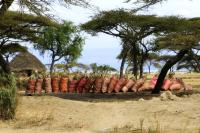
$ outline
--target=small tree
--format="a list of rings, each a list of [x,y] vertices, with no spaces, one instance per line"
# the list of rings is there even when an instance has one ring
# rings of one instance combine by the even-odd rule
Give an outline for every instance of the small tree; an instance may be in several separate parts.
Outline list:
[[[92,71],[92,74],[96,75],[100,75],[105,76],[110,73],[112,72],[116,72],[118,71],[114,68],[108,65],[97,65],[96,63],[92,63],[91,65],[90,63],[90,67]]]
[[[41,30],[44,32],[41,36],[41,38],[39,42],[39,45],[35,45],[35,48],[39,49],[41,53],[46,53],[44,52],[49,51],[51,54],[51,58],[50,73],[52,73],[54,66],[55,63],[63,58],[65,59],[67,63],[74,61],[79,57],[80,57],[82,49],[84,43],[84,39],[80,36],[80,33],[77,27],[72,24],[72,22],[64,22],[64,24],[63,24],[57,28],[55,27],[47,27]]]

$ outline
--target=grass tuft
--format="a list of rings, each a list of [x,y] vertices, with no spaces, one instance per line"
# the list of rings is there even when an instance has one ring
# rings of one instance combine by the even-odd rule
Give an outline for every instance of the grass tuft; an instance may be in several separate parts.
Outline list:
[[[18,120],[17,119],[14,125],[14,128],[19,129],[23,129],[35,127],[40,127],[45,125],[52,124],[50,123],[54,121],[52,120],[54,120],[52,115],[50,114],[44,114],[40,115],[34,115],[30,117]]]

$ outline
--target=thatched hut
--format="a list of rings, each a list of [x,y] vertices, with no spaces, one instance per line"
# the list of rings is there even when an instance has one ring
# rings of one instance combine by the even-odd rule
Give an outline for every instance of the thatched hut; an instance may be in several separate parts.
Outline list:
[[[15,57],[13,59],[10,63],[11,71],[13,72],[20,73],[24,75],[25,74],[27,76],[31,76],[34,72],[38,73],[46,71],[46,69],[43,63],[41,63],[41,61],[35,57],[35,56],[28,52],[24,52],[26,53],[20,53]]]

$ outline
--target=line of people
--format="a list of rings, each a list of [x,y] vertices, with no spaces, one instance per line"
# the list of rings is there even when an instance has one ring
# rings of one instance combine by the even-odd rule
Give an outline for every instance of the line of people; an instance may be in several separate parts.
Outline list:
[[[26,92],[27,95],[38,94],[42,94],[42,91],[45,90],[45,93],[80,93],[111,93],[116,92],[114,93],[123,92],[134,92],[149,91],[153,90],[155,86],[158,79],[158,75],[154,75],[148,82],[146,76],[144,76],[136,81],[133,77],[129,79],[124,77],[122,78],[117,78],[117,76],[108,77],[93,77],[83,76],[79,78],[76,77],[70,78],[66,76],[62,77],[50,77],[33,79],[29,79],[27,87]],[[183,80],[179,78],[175,78],[174,75],[169,75],[167,79],[166,78],[162,87],[162,90],[166,91],[167,90],[178,90],[183,89],[188,90],[192,90],[192,88],[190,85],[186,85],[183,81]]]
[[[175,77],[174,74],[169,74],[167,78],[165,79],[161,89],[164,91],[170,90],[168,91],[179,90],[183,89],[186,90],[192,90],[192,86],[183,82],[184,81],[180,78]],[[138,91],[141,92],[139,91],[153,90],[156,84],[158,79],[158,75],[157,74],[153,76],[149,82],[144,82],[144,83],[141,87],[134,91]],[[146,77],[145,76],[141,79],[139,80],[144,81],[142,80],[146,81]]]

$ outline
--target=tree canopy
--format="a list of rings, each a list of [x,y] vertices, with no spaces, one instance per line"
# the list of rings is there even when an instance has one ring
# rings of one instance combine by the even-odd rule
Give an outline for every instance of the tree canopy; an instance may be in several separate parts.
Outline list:
[[[53,4],[60,4],[62,6],[67,6],[71,5],[87,7],[89,6],[89,2],[86,0],[56,0],[58,1],[50,0],[30,0],[32,1],[26,0],[17,0],[18,5],[23,9],[24,8],[29,10],[29,11],[41,16],[41,15],[45,15],[46,11],[50,11],[48,10],[53,7]],[[0,0],[0,19],[3,16],[8,9],[14,2],[14,0]]]
[[[27,41],[32,41],[34,42],[37,37],[36,34],[37,33],[39,32],[38,29],[43,26],[58,26],[58,24],[50,19],[46,17],[38,16],[31,15],[18,12],[8,11],[0,22],[0,39],[6,38],[9,39],[9,38],[22,40]]]
[[[155,45],[154,51],[159,50],[171,50],[177,52],[175,58],[168,60],[167,65],[167,70],[166,68],[166,64],[163,68],[165,72],[161,71],[161,75],[163,75],[163,79],[159,79],[160,85],[155,87],[161,87],[162,83],[167,72],[172,66],[182,59],[189,50],[196,49],[199,44],[199,28],[200,24],[198,18],[188,19],[174,16],[164,17],[160,17],[149,15],[137,15],[132,12],[128,12],[123,10],[114,10],[108,11],[101,12],[93,17],[92,20],[82,25],[82,28],[92,35],[95,35],[100,32],[113,36],[120,37],[125,44],[128,44],[132,47],[128,49],[133,52],[130,54],[134,56],[132,58],[135,65],[132,67],[136,70],[140,55],[141,45],[145,50],[146,44],[141,43],[144,38],[154,35],[155,39],[151,44]],[[130,51],[125,51],[128,52]]]
[[[42,53],[49,51],[51,54],[51,63],[50,72],[52,73],[54,65],[55,62],[60,60],[60,59],[64,58],[67,63],[75,61],[78,57],[80,57],[82,49],[84,43],[84,39],[81,37],[80,32],[77,27],[72,24],[72,22],[68,22],[66,21],[65,23],[58,27],[46,27],[42,29],[42,33],[40,36],[40,41],[39,39],[38,44],[35,45],[35,48],[39,49],[41,52]]]
[[[101,32],[110,35],[115,36],[120,38],[123,43],[123,47],[121,54],[123,56],[121,65],[122,64],[123,66],[124,58],[127,58],[128,54],[131,58],[133,63],[133,72],[136,77],[137,77],[138,69],[138,63],[140,63],[140,70],[142,71],[145,58],[146,58],[147,54],[150,50],[149,48],[151,47],[152,43],[148,43],[144,44],[143,40],[151,35],[154,35],[160,32],[166,32],[170,30],[173,31],[174,28],[175,30],[175,25],[179,25],[181,23],[182,19],[181,18],[170,16],[172,17],[159,17],[152,15],[136,15],[135,13],[122,10],[110,10],[112,11],[107,11],[101,12],[93,17],[92,20],[82,25],[82,28],[92,35],[97,35],[97,33]],[[123,71],[121,68],[121,72]],[[174,23],[173,25],[171,24]]]

